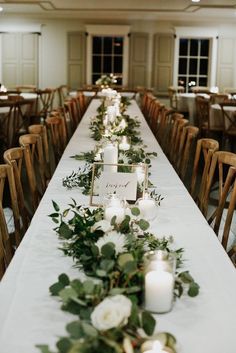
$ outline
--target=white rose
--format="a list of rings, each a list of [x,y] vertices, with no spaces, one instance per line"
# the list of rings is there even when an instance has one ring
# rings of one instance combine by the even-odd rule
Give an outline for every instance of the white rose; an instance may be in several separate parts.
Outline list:
[[[105,233],[112,230],[112,227],[109,221],[105,220],[101,220],[97,222],[91,227],[91,230],[92,232],[98,229],[103,231]]]
[[[101,331],[108,330],[119,326],[123,326],[128,323],[128,319],[131,313],[132,303],[128,298],[123,295],[115,295],[117,296],[109,297],[105,298],[102,302],[97,305],[91,315],[91,320],[94,327]]]

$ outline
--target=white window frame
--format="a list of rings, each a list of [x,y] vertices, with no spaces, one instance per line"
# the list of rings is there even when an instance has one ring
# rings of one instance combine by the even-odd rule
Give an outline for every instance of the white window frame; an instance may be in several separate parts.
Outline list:
[[[122,83],[124,86],[128,84],[128,72],[129,44],[128,35],[130,32],[130,26],[108,25],[86,25],[86,32],[88,33],[87,38],[87,63],[86,76],[86,80],[90,85],[92,82],[92,36],[110,36],[123,37],[123,79]]]
[[[174,86],[178,86],[178,73],[179,51],[179,38],[196,39],[210,39],[209,56],[209,64],[208,81],[208,85],[211,87],[216,86],[217,68],[217,63],[218,35],[218,31],[214,29],[208,28],[186,27],[175,27],[175,34],[176,36],[174,54],[174,68],[173,72],[174,82],[173,81]]]

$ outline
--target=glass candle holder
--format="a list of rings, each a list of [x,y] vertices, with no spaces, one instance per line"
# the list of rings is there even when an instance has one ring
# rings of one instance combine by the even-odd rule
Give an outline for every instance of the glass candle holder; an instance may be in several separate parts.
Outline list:
[[[176,262],[176,257],[172,254],[171,254],[166,251],[158,250],[156,251],[151,251],[145,254],[144,258],[145,272],[144,296],[145,308],[147,310],[154,313],[165,313],[171,311],[173,305],[174,293],[175,274]]]
[[[139,208],[141,217],[149,221],[153,220],[156,218],[157,214],[157,207],[155,199],[152,198],[149,193],[146,192],[143,197],[138,199],[136,203],[137,207]]]
[[[120,223],[124,220],[125,216],[125,203],[124,201],[119,199],[119,197],[115,194],[110,194],[105,197],[104,202],[105,211],[104,214],[104,219],[110,222],[113,217],[116,216],[116,223]]]
[[[154,337],[153,339],[149,339],[147,340],[141,345],[140,350],[141,353],[164,353],[171,352],[167,347],[163,347],[165,346],[159,340]]]
[[[120,142],[119,145],[119,150],[126,151],[130,149],[131,145],[131,141],[130,137],[126,136],[121,136]]]
[[[144,163],[138,163],[140,164],[136,167],[135,168],[135,172],[137,176],[138,182],[138,183],[142,185],[145,180],[146,172],[146,164]]]

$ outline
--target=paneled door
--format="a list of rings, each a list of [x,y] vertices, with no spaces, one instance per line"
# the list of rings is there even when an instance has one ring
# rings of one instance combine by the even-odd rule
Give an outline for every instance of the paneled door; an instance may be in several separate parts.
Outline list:
[[[147,87],[147,68],[148,64],[147,60],[148,60],[148,33],[131,33],[130,38],[130,51],[129,74],[129,86],[132,87],[142,86]]]
[[[86,64],[85,60],[86,50],[86,34],[83,32],[69,32],[68,35],[68,64],[67,62],[68,68],[68,84],[71,88],[76,89],[81,88],[85,83]]]
[[[13,87],[19,85],[33,85],[38,86],[38,33],[2,33],[2,83],[8,88]]]

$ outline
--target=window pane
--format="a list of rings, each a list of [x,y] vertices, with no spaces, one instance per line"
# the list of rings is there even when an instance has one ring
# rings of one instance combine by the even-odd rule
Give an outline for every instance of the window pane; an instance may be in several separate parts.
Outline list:
[[[207,75],[208,73],[208,59],[201,59],[200,62],[200,75]]]
[[[188,44],[188,40],[186,39],[180,39],[179,51],[179,55],[182,56],[186,56],[187,54]]]
[[[122,77],[117,77],[117,85],[122,85]]]
[[[189,74],[195,74],[196,76],[197,72],[197,61],[199,60],[195,59],[190,59],[189,64]]]
[[[99,56],[93,56],[93,70],[91,70],[95,73],[100,73],[102,72],[101,67],[101,57]]]
[[[108,74],[112,73],[112,67],[111,63],[112,57],[110,56],[104,56],[103,59],[103,72],[104,74]]]
[[[104,54],[111,54],[112,52],[112,37],[104,37]]]
[[[96,75],[98,74],[93,74],[92,77],[92,84],[96,84],[94,83],[102,76],[100,74]]]
[[[179,74],[186,74],[187,72],[187,59],[180,58],[179,61]]]
[[[199,80],[199,86],[207,86],[207,78],[203,77],[200,77]]]
[[[194,39],[191,39],[190,42],[190,56],[197,56],[198,54],[198,40]]]
[[[117,54],[121,54],[122,56],[123,52],[123,38],[121,37],[115,37],[114,40],[114,53]]]
[[[208,58],[209,52],[209,40],[201,40],[201,56],[207,56]]]
[[[116,56],[118,57],[114,57],[114,72],[117,73],[122,73],[122,57]]]
[[[96,54],[100,54],[102,49],[102,41],[100,37],[93,37],[93,53]]]

